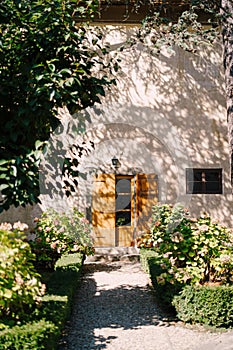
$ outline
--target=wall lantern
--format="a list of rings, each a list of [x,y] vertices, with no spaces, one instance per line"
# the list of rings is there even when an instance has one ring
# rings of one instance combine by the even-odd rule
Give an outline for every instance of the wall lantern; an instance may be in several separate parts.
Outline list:
[[[121,164],[119,160],[119,159],[114,156],[112,159],[112,165],[113,165],[115,169],[119,168]]]

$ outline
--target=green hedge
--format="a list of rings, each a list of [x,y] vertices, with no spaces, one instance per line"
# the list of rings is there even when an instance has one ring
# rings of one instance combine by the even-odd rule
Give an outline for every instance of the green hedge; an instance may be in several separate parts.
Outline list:
[[[178,317],[184,322],[197,323],[208,325],[216,327],[229,328],[233,328],[233,286],[185,286],[179,295],[175,296],[173,300],[173,304],[177,312]]]
[[[52,336],[58,332],[58,328],[52,323],[44,320],[40,320],[42,321],[31,323],[32,324],[27,324],[23,326],[16,326],[9,330],[7,329],[0,332],[0,350],[31,350],[38,349],[36,350],[45,349],[49,349],[50,340]]]
[[[186,286],[182,284],[171,284],[167,282],[161,285],[157,283],[157,277],[164,271],[161,267],[158,255],[154,250],[148,249],[140,249],[140,261],[144,271],[149,274],[155,293],[155,294],[160,306],[167,311],[175,311],[179,319],[187,323],[198,323],[219,328],[233,328],[233,286]]]
[[[48,282],[46,295],[43,297],[42,306],[32,315],[33,321],[22,326],[18,326],[0,331],[0,350],[52,350],[56,349],[59,337],[66,321],[69,318],[74,294],[77,289],[80,279],[80,274],[83,260],[83,256],[80,254],[70,254],[59,259],[55,267],[55,270]]]
[[[159,303],[160,307],[170,312],[175,312],[174,306],[172,305],[172,301],[175,295],[177,295],[182,289],[183,285],[177,282],[177,284],[172,284],[166,281],[165,284],[158,284],[157,278],[160,274],[164,272],[160,265],[160,260],[157,253],[153,250],[149,249],[140,249],[140,262],[144,271],[149,274],[153,287],[155,291],[155,295]]]
[[[141,248],[140,251],[140,262],[142,267],[145,272],[149,274],[150,272],[150,267],[154,260],[155,262],[157,261],[156,258],[158,259],[158,255],[154,250],[145,248],[146,249]]]

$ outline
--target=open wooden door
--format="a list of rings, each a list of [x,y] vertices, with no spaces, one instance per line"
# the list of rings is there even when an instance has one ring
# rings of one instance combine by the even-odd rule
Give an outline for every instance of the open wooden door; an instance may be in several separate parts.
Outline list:
[[[147,230],[149,226],[148,222],[151,215],[151,207],[158,201],[157,175],[151,174],[123,175],[105,174],[100,174],[95,176],[93,187],[92,214],[92,220],[94,239],[94,245],[97,247],[130,246],[134,245],[136,232],[137,231]]]
[[[94,239],[94,245],[97,246],[108,247],[115,246],[115,174],[99,174],[95,176],[92,197],[92,220]]]
[[[149,220],[151,216],[152,212],[152,208],[158,201],[158,179],[157,175],[153,174],[136,174],[136,197],[137,219],[137,231],[149,231]]]

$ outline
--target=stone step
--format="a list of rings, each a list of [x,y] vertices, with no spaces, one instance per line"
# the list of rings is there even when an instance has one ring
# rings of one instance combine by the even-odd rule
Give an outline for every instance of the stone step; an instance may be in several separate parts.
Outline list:
[[[95,262],[104,262],[121,261],[125,261],[138,262],[139,260],[139,249],[135,247],[104,247],[102,248],[98,247],[96,248],[95,249],[95,254],[92,256],[88,256],[85,261],[86,263]]]

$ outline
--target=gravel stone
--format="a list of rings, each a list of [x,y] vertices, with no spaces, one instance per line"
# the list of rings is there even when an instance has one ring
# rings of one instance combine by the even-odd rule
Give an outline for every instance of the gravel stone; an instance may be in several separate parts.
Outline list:
[[[102,262],[84,263],[82,280],[74,301],[72,316],[65,329],[58,350],[99,350],[103,349],[114,350],[233,350],[233,331],[223,332],[213,332],[199,326],[186,326],[181,322],[170,319],[163,314],[155,300],[148,277],[141,269],[140,263],[119,261],[103,263]]]

